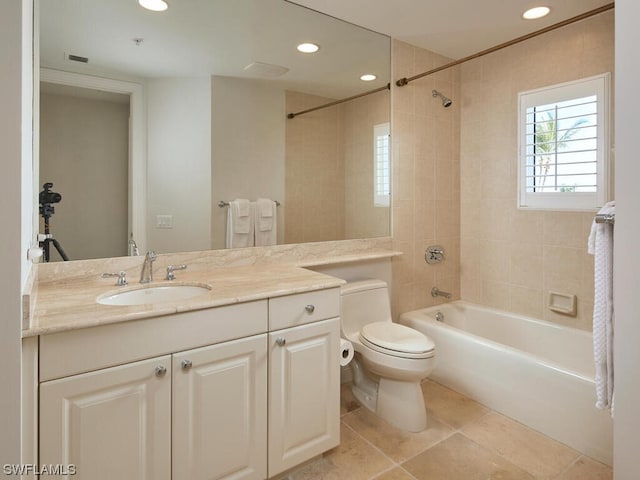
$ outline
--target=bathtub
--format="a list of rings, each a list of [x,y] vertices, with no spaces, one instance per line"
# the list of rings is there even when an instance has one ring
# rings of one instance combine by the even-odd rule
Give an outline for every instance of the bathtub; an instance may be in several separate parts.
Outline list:
[[[595,408],[595,391],[591,333],[584,331],[460,301],[454,302],[402,314],[399,322],[424,333],[434,341],[436,346],[436,366],[430,378],[575,449],[608,465],[612,465],[613,424],[609,413]],[[443,321],[435,321],[438,310],[444,315]]]

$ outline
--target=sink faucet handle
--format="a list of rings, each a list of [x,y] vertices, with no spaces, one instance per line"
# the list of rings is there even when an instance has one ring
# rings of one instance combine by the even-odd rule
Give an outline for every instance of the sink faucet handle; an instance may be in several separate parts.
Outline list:
[[[165,280],[174,280],[175,278],[174,271],[187,269],[187,265],[186,264],[182,264],[180,265],[170,265],[166,267],[166,275]]]
[[[121,271],[117,273],[103,273],[100,278],[103,278],[118,277],[116,282],[116,286],[125,286],[128,284],[126,278],[126,273],[125,271]]]

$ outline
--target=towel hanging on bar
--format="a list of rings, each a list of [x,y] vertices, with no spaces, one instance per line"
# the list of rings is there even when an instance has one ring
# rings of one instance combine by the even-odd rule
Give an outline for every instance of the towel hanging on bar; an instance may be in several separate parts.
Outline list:
[[[615,395],[614,386],[613,341],[615,320],[613,300],[613,226],[615,215],[615,202],[609,202],[599,211],[594,220],[588,242],[588,253],[594,254],[594,282],[593,345],[595,369],[596,397],[596,407],[600,409],[609,409],[613,417]]]

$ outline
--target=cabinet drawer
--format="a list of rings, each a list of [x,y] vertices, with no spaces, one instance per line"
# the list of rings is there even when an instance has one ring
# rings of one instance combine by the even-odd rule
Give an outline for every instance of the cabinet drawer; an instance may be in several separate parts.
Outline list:
[[[331,289],[321,290],[280,297],[273,298],[269,300],[269,330],[271,331],[310,323],[340,316],[340,288],[333,288]]]
[[[40,381],[44,381],[90,371],[183,350],[209,345],[267,332],[267,300],[258,301],[187,312],[165,316],[125,322],[40,336]]]

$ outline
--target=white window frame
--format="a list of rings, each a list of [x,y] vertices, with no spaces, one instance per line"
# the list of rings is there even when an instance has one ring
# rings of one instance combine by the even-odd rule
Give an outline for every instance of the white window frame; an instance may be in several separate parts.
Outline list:
[[[595,76],[519,93],[518,98],[518,208],[534,210],[573,210],[580,211],[597,209],[606,203],[608,197],[609,177],[609,152],[610,148],[609,137],[610,111],[610,72]],[[526,140],[527,134],[526,127],[527,109],[539,105],[545,105],[562,102],[575,98],[593,96],[597,96],[597,139],[596,162],[596,192],[527,192],[526,177]]]
[[[390,122],[374,125],[373,130],[373,201],[375,207],[390,207],[391,187],[390,183],[391,179],[391,155],[390,132]],[[387,157],[389,174],[389,193],[385,194],[380,193],[378,189],[379,184],[378,171],[378,156],[377,139],[381,136],[388,136],[388,159]]]

